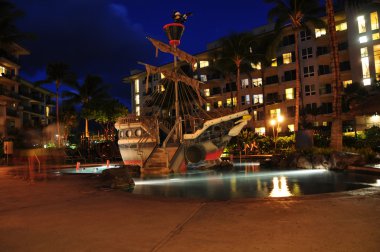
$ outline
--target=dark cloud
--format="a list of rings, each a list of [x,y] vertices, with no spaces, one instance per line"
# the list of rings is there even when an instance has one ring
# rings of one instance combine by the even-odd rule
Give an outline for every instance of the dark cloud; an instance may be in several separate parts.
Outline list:
[[[59,4],[54,1],[21,1],[15,0],[15,4],[27,14],[20,23],[23,30],[34,33],[37,38],[32,41],[26,41],[22,44],[32,52],[30,56],[24,57],[22,69],[26,75],[36,78],[40,77],[48,62],[62,61],[68,63],[78,75],[95,74],[100,75],[113,86],[113,93],[124,99],[129,98],[129,94],[120,92],[128,92],[129,88],[122,82],[122,78],[128,75],[130,69],[136,65],[136,61],[150,58],[153,50],[146,40],[142,25],[131,21],[128,14],[128,9],[123,5],[104,0],[81,0],[67,0]]]
[[[171,15],[174,10],[179,10],[183,12],[193,12],[193,16],[189,18],[181,44],[181,49],[193,54],[206,50],[207,43],[211,42],[233,31],[240,31],[247,30],[262,24],[266,23],[266,11],[257,1],[247,0],[240,0],[235,2],[215,0],[199,1],[189,1],[167,0],[163,1],[151,0],[136,1],[122,0],[13,0],[16,6],[25,12],[26,16],[19,22],[19,28],[24,31],[33,33],[37,36],[36,40],[23,42],[24,46],[31,51],[31,55],[22,58],[22,74],[31,81],[43,79],[46,65],[51,62],[60,61],[67,62],[82,80],[86,74],[96,74],[102,76],[105,81],[112,85],[111,94],[127,104],[130,98],[130,89],[128,85],[122,83],[122,79],[138,66],[136,61],[142,61],[155,65],[159,65],[171,60],[171,56],[160,54],[159,59],[154,58],[155,50],[145,37],[149,36],[163,41],[167,40],[161,26],[171,21]]]

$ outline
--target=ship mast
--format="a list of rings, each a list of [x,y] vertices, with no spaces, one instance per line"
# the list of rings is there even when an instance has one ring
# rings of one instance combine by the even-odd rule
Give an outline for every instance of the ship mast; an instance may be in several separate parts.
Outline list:
[[[169,40],[170,47],[173,47],[174,67],[174,73],[177,74],[177,47],[179,46],[182,35],[185,28],[183,24],[187,18],[187,14],[182,14],[176,11],[173,15],[174,22],[172,23],[166,24],[163,28]],[[175,129],[176,141],[182,142],[182,122],[179,111],[178,85],[178,79],[174,80],[175,94],[175,119],[176,117],[175,124]]]

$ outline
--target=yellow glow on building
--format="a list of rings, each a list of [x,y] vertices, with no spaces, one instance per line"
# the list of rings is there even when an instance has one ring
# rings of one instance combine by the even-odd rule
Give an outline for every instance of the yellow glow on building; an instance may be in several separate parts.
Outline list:
[[[326,29],[324,28],[316,28],[315,31],[315,36],[316,38],[326,35]]]
[[[223,106],[223,102],[222,101],[218,101],[218,108],[219,108]]]
[[[255,87],[261,87],[262,85],[262,78],[253,78],[252,81],[252,85]]]
[[[347,22],[346,22],[336,25],[336,31],[342,31],[347,30]]]
[[[271,109],[270,112],[270,117],[273,118],[279,118],[277,117],[281,116],[281,109],[279,108],[275,109]]]
[[[294,89],[292,88],[289,88],[285,89],[285,95],[287,100],[295,99],[294,98]]]
[[[290,124],[287,126],[290,132],[294,132],[294,124]]]
[[[259,128],[255,128],[255,133],[259,134],[260,135],[265,135],[265,127],[257,127]]]
[[[371,29],[374,30],[379,29],[378,13],[376,12],[372,12],[370,15],[371,25]]]
[[[290,53],[284,53],[283,56],[283,64],[288,64],[292,62],[292,54]]]
[[[359,38],[359,43],[364,43],[368,42],[368,37],[366,36],[362,36],[360,37]]]
[[[135,93],[139,93],[139,79],[136,79],[134,82]]]
[[[45,109],[45,115],[48,117],[50,113],[50,109],[51,108],[47,107]]]
[[[140,104],[140,95],[138,94],[136,95],[135,96],[135,104],[138,105]]]
[[[372,34],[372,40],[376,40],[380,39],[380,33],[376,33]]]
[[[256,63],[258,64],[251,63],[251,67],[254,69],[261,70],[261,62]]]
[[[207,103],[206,106],[206,111],[210,111],[211,107],[210,103]]]
[[[358,16],[357,19],[358,24],[358,28],[359,34],[366,32],[366,28],[365,17],[363,16]]]
[[[277,59],[276,58],[272,59],[271,67],[272,66],[273,67],[277,67]]]
[[[343,81],[343,85],[345,89],[347,86],[352,84],[352,80],[347,80]]]
[[[162,79],[166,78],[164,77],[166,76],[162,73],[160,73],[161,80]]]
[[[204,89],[204,95],[207,97],[211,96],[210,95],[210,89]]]
[[[376,80],[380,80],[380,44],[376,45],[375,44],[373,48],[374,54],[374,62],[375,66]]]

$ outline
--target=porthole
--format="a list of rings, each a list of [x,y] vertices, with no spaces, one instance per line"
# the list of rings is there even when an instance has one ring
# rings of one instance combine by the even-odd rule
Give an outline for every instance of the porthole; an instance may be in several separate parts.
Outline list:
[[[141,129],[137,129],[135,132],[135,135],[139,137],[142,135],[142,130]]]
[[[131,137],[132,135],[132,131],[130,130],[129,129],[126,133],[127,138],[128,137]]]

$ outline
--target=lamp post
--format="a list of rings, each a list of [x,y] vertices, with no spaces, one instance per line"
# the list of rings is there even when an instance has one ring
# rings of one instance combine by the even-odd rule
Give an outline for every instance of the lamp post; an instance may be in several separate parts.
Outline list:
[[[283,116],[279,114],[277,117],[278,118],[272,118],[269,123],[272,127],[273,133],[274,143],[275,147],[274,148],[276,152],[277,144],[278,133],[280,130],[280,124],[284,121],[284,117]],[[275,127],[276,125],[276,129],[275,131]]]

